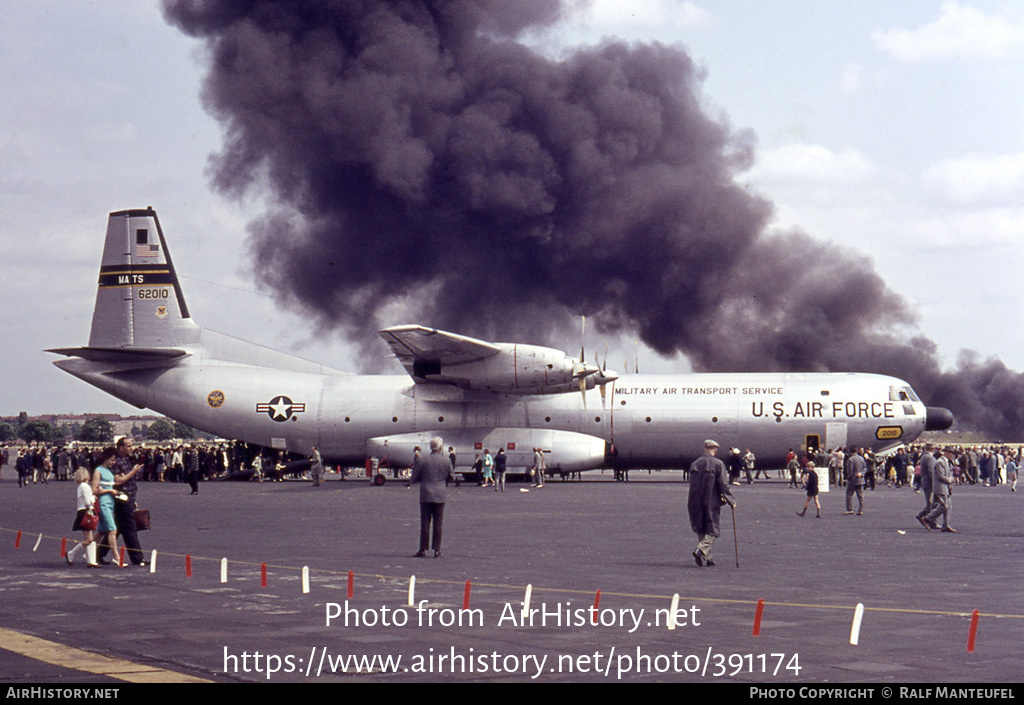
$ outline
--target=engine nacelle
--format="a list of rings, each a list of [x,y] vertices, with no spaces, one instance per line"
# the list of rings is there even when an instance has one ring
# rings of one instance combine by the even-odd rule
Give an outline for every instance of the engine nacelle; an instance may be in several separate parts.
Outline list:
[[[463,363],[415,363],[414,377],[447,384],[470,390],[481,390],[512,394],[544,394],[580,391],[580,380],[584,380],[584,388],[593,388],[595,381],[593,377],[600,369],[575,360],[562,351],[547,347],[497,342],[498,352],[486,358]]]
[[[562,351],[547,347],[513,343],[495,343],[416,325],[398,325],[378,331],[407,371],[418,382],[432,382],[468,390],[515,394],[548,394],[581,391],[606,384],[617,378],[616,374],[585,363],[582,358],[577,361]]]

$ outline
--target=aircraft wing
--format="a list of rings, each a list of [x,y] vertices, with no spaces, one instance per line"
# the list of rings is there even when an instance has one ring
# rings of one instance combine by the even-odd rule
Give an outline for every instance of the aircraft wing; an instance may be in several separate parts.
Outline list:
[[[503,349],[497,345],[469,337],[416,325],[400,325],[378,331],[382,338],[388,343],[395,355],[411,376],[418,381],[424,379],[429,375],[439,373],[441,366],[461,365],[478,361],[497,355]]]
[[[578,362],[558,349],[518,343],[492,343],[444,331],[413,325],[402,325],[378,331],[417,384],[449,385],[463,389],[502,394],[556,394],[580,391],[612,381],[618,375],[603,372],[597,367]]]

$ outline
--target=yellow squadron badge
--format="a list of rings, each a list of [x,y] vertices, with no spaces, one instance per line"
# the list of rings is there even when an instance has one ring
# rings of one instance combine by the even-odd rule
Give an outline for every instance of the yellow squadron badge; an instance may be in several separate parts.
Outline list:
[[[209,393],[207,400],[208,404],[213,408],[219,408],[225,402],[225,396],[223,392],[219,390],[214,390]]]

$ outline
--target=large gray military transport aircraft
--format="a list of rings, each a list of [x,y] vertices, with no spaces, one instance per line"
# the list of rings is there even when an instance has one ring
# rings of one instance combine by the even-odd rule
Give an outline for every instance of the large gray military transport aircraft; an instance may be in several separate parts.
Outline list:
[[[485,450],[507,449],[510,468],[531,466],[534,447],[544,448],[549,469],[568,471],[602,468],[681,468],[699,454],[705,438],[752,451],[762,463],[778,463],[790,448],[872,447],[877,453],[914,440],[925,430],[948,428],[954,420],[946,409],[926,407],[907,383],[894,377],[856,373],[777,373],[642,375],[618,375],[551,348],[511,343],[492,343],[420,326],[402,325],[379,331],[409,375],[354,375],[200,327],[192,320],[155,211],[151,208],[110,213],[88,347],[50,349],[68,358],[54,362],[59,368],[131,404],[150,409],[206,432],[306,455],[317,445],[325,459],[344,465],[361,465],[372,456],[400,466],[412,463],[414,447],[440,434],[464,461]],[[600,400],[587,396],[597,386]]]

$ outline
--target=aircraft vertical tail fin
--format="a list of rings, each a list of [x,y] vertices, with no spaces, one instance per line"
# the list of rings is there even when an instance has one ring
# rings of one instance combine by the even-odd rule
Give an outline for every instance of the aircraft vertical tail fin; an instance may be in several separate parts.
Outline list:
[[[164,348],[199,342],[201,329],[190,317],[156,212],[151,208],[112,212],[109,216],[89,344],[89,348]]]

